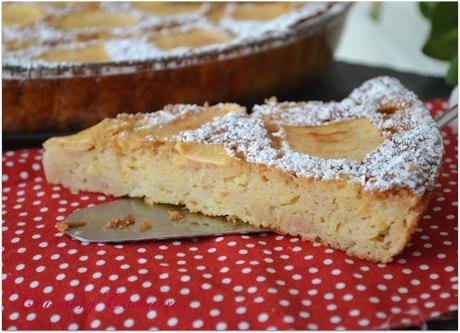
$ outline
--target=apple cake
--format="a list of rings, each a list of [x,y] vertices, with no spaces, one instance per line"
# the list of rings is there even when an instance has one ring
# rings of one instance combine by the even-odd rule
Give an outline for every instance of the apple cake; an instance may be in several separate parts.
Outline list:
[[[92,126],[107,117],[114,117],[119,113],[149,112],[162,108],[165,104],[214,102],[230,100],[249,105],[269,95],[289,92],[316,75],[329,64],[341,33],[349,3],[314,2],[248,3],[211,2],[4,2],[2,6],[3,126],[3,134],[69,132]]]
[[[255,105],[250,115],[238,104],[196,105],[170,105],[158,112],[146,114],[121,114],[74,135],[51,138],[44,145],[43,167],[49,182],[60,184],[70,189],[97,192],[115,196],[143,197],[149,203],[163,203],[183,205],[193,212],[238,219],[259,227],[268,228],[280,233],[298,236],[304,240],[316,240],[354,256],[376,262],[388,262],[403,249],[414,231],[436,182],[444,149],[440,134],[424,104],[394,78],[379,77],[366,82],[340,102],[277,102],[274,98],[267,100],[265,105]]]

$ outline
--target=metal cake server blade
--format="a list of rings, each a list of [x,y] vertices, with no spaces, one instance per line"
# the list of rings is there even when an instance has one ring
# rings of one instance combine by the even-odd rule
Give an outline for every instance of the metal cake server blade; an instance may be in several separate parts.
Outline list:
[[[127,198],[108,203],[77,210],[72,213],[66,218],[66,222],[86,222],[85,226],[70,228],[64,232],[70,236],[81,241],[96,242],[118,242],[175,239],[208,236],[270,232],[269,230],[257,228],[243,222],[229,222],[223,217],[212,217],[190,212],[177,206],[164,204],[147,205],[142,199],[135,199]],[[123,228],[107,228],[106,224],[113,219],[124,218],[130,214],[134,216],[136,223]],[[184,216],[179,220],[173,221],[169,220],[169,211],[180,211]],[[151,227],[143,232],[139,227],[146,221],[151,221]]]

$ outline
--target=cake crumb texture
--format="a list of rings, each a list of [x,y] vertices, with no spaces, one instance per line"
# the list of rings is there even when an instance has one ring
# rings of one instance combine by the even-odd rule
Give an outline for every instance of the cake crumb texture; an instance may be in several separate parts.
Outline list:
[[[118,229],[123,229],[131,225],[135,224],[135,219],[133,215],[131,214],[128,215],[122,218],[115,218],[106,223],[105,227],[109,229],[117,228]]]
[[[148,221],[144,221],[139,227],[139,229],[142,233],[143,232],[152,228],[153,224],[153,221],[147,220]]]
[[[66,221],[62,221],[57,223],[56,222],[56,227],[60,232],[64,232],[70,229],[71,228],[75,228],[79,227],[84,226],[88,223],[84,221],[72,222]]]
[[[176,221],[181,220],[184,216],[182,212],[174,210],[175,211],[168,211],[168,216],[170,221]]]

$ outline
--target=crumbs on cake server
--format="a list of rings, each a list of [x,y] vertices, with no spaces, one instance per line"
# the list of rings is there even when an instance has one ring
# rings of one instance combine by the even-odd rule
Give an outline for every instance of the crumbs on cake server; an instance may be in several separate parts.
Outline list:
[[[135,220],[134,216],[131,214],[128,215],[122,218],[115,218],[111,220],[107,223],[106,222],[105,227],[111,229],[115,228],[119,229],[123,229],[131,225],[135,224],[136,221]]]
[[[168,211],[169,220],[172,221],[176,221],[181,220],[184,216],[184,214],[182,212],[174,210],[170,211]]]
[[[149,229],[153,226],[153,221],[148,220],[144,221],[139,227],[139,229],[142,233],[143,232]]]
[[[71,222],[69,221],[63,221],[61,222],[56,223],[56,227],[60,232],[64,232],[70,229],[71,228],[75,228],[84,226],[88,223],[84,221]]]

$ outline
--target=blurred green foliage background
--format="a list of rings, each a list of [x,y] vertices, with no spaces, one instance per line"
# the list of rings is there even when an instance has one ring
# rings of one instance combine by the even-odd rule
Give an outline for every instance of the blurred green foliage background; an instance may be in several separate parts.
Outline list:
[[[449,85],[457,85],[458,79],[458,2],[420,2],[420,8],[425,18],[431,22],[431,30],[423,48],[424,54],[433,58],[450,62],[449,69],[446,78]]]

